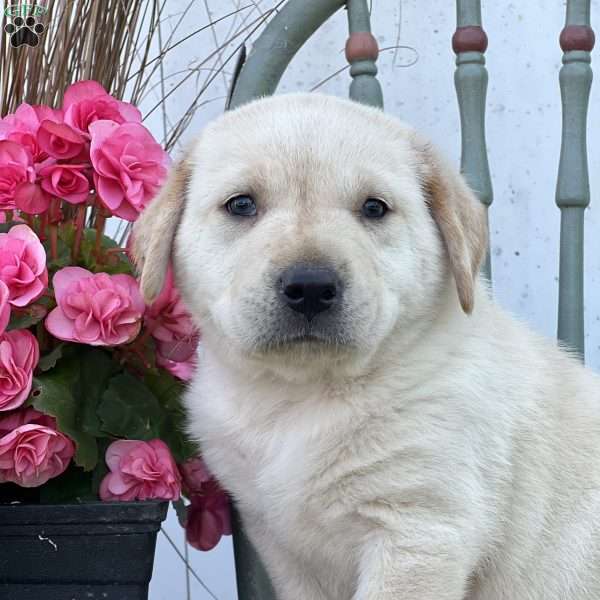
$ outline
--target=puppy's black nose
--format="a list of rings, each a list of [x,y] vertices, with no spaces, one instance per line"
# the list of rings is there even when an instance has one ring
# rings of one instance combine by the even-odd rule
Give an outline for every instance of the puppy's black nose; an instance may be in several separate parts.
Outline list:
[[[315,315],[332,307],[339,299],[340,291],[335,272],[327,267],[304,265],[295,265],[285,270],[280,277],[280,292],[283,299],[291,309],[301,313],[310,321]]]

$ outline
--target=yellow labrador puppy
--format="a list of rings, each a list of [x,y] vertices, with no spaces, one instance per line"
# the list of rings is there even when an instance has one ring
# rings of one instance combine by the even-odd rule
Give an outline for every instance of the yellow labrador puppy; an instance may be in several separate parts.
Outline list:
[[[207,127],[172,173],[162,192],[136,224],[136,251],[143,293],[149,302],[160,292],[170,257],[185,301],[202,331],[198,371],[186,397],[190,432],[199,440],[207,464],[236,499],[246,529],[264,561],[281,600],[598,600],[600,591],[600,379],[550,342],[535,335],[494,304],[478,274],[486,245],[485,213],[463,180],[410,128],[376,109],[332,97],[298,94],[259,100],[220,117]]]

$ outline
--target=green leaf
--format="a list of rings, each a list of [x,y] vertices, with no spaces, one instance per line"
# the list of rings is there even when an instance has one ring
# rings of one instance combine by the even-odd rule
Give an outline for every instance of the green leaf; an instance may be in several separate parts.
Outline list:
[[[48,311],[46,307],[39,303],[28,306],[28,307],[22,311],[12,311],[7,330],[20,329],[24,329],[28,328],[44,319]]]
[[[196,445],[188,439],[185,433],[186,415],[182,402],[182,397],[185,387],[183,383],[162,369],[156,372],[149,372],[145,377],[145,383],[158,400],[165,413],[165,419],[161,426],[160,437],[169,447],[176,461],[181,463],[199,453]]]
[[[87,471],[94,468],[98,459],[97,443],[95,437],[83,431],[79,420],[80,404],[73,394],[73,385],[78,376],[78,361],[62,361],[58,366],[34,378],[33,391],[33,406],[39,411],[52,416],[56,418],[59,430],[71,438],[76,443],[75,463]]]
[[[50,480],[40,488],[40,503],[53,504],[78,501],[77,502],[89,501],[97,499],[97,493],[93,488],[93,472],[87,472],[75,465],[71,464],[67,470],[59,476]]]
[[[58,236],[61,241],[63,241],[70,249],[73,245],[75,234],[75,228],[73,224],[69,222],[61,224],[59,228]]]
[[[157,399],[145,384],[128,373],[122,373],[112,378],[103,396],[97,412],[102,424],[103,431],[117,437],[144,440],[148,440],[161,437],[162,425],[165,419],[165,414]]]
[[[68,345],[64,343],[59,343],[52,351],[45,355],[41,357],[38,363],[37,367],[39,371],[43,372],[55,367],[58,360],[62,358],[64,353],[66,349],[74,347],[74,345]]]
[[[60,476],[50,480],[40,488],[40,502],[47,503],[82,502],[98,500],[100,484],[108,472],[108,468],[104,460],[105,453],[112,440],[106,439],[101,439],[98,444],[99,448],[100,459],[93,471],[85,471],[73,464]]]
[[[110,379],[122,368],[113,360],[111,353],[101,349],[83,346],[78,354],[78,367],[79,377],[74,383],[73,392],[80,404],[79,420],[82,430],[97,437],[101,437],[106,435],[101,426],[97,411],[103,395],[109,384]]]
[[[105,252],[108,249],[114,249],[119,247],[115,240],[105,235],[101,237],[101,246],[104,252],[104,261],[99,265],[96,260],[95,246],[96,240],[96,230],[92,228],[87,228],[83,232],[80,250],[80,259],[84,267],[94,272],[106,272],[110,274],[124,273],[129,274],[133,274],[133,267],[127,256],[123,253],[113,253],[107,256]]]
[[[0,233],[6,233],[14,226],[21,223],[15,221],[11,221],[7,223],[1,223],[0,226]]]
[[[163,406],[168,409],[182,410],[181,403],[181,397],[185,389],[184,384],[166,371],[157,369],[153,372],[148,372],[145,377],[144,382]]]
[[[99,498],[99,489],[102,481],[109,471],[105,461],[106,450],[113,440],[105,438],[98,439],[98,444],[100,456],[98,463],[92,474],[92,491],[95,498]]]
[[[53,369],[58,364],[77,373],[70,384],[70,390],[78,405],[77,416],[77,424],[83,432],[98,437],[102,437],[106,435],[100,428],[100,422],[96,411],[110,380],[121,368],[113,359],[111,353],[103,349],[77,344],[69,344],[61,343],[51,352],[40,359],[38,367],[42,372]]]

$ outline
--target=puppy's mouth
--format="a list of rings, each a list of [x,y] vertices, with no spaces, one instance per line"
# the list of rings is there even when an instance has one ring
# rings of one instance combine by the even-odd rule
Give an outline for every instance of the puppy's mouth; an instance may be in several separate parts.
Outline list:
[[[286,336],[273,341],[274,345],[283,346],[293,346],[305,344],[324,345],[336,345],[339,343],[328,336],[324,336],[312,334],[299,334],[301,335]]]
[[[340,350],[349,346],[349,340],[342,335],[316,331],[303,331],[305,332],[289,333],[271,336],[269,339],[260,340],[259,347],[262,352],[283,352],[297,350],[309,351],[330,350]]]

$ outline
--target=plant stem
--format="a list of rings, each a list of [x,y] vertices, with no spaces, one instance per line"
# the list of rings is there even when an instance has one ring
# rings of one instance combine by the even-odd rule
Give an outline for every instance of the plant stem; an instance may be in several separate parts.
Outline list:
[[[75,218],[75,233],[73,245],[72,250],[72,258],[74,262],[78,259],[85,222],[85,218],[87,206],[84,204],[78,206]]]
[[[95,256],[97,265],[101,265],[103,261],[102,252],[102,239],[104,231],[106,220],[106,213],[102,207],[97,207],[97,212],[95,222],[96,235],[95,244]]]
[[[58,257],[58,224],[60,221],[60,211],[61,199],[54,197],[51,201],[49,212],[49,227],[50,251],[51,259],[55,261]]]
[[[47,236],[46,234],[49,217],[48,211],[45,212],[40,215],[40,230],[38,236],[42,242],[46,240]]]
[[[131,346],[129,349],[133,354],[139,358],[142,364],[146,369],[150,369],[151,365],[143,353],[139,348],[135,346]]]
[[[51,223],[49,226],[50,250],[50,255],[52,260],[56,260],[58,257],[58,225]]]

